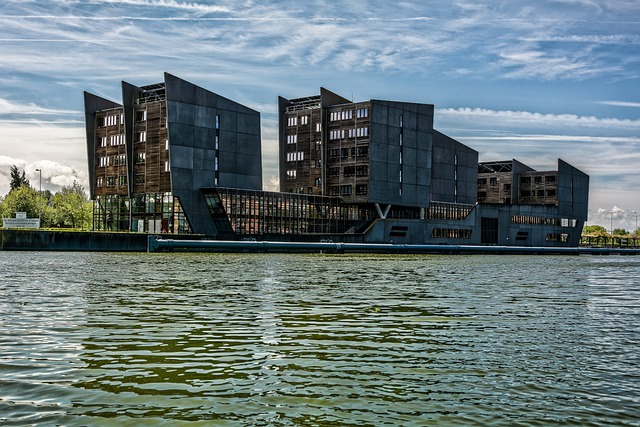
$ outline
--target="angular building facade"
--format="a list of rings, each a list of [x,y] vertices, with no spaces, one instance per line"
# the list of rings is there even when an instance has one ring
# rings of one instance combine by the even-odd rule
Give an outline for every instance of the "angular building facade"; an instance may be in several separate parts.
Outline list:
[[[560,159],[556,170],[539,172],[516,160],[478,163],[478,152],[433,128],[434,105],[371,99],[356,103],[321,87],[319,95],[278,100],[280,193],[262,191],[260,113],[166,73],[164,82],[140,87],[123,82],[121,104],[85,92],[87,143],[95,229],[153,233],[198,234],[211,238],[237,240],[320,241],[375,243],[532,246],[577,246],[588,211],[589,176]]]
[[[140,87],[122,82],[122,103],[110,101],[96,95],[85,92],[85,109],[86,133],[91,198],[94,202],[94,230],[130,231],[156,233],[193,233],[214,235],[218,232],[200,188],[219,186],[258,190],[262,188],[260,117],[258,112],[165,72],[164,82]]]

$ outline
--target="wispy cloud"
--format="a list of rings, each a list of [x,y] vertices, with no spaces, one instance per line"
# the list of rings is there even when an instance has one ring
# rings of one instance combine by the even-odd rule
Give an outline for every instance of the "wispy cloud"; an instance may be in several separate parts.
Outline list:
[[[615,101],[598,101],[599,104],[624,107],[640,108],[640,102],[635,102]]]

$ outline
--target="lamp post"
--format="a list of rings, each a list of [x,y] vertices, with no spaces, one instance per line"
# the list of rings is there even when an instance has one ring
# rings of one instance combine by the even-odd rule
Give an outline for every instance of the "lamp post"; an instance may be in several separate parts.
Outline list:
[[[42,187],[42,170],[39,168],[35,170],[40,173],[39,174],[39,225],[40,229],[42,225],[41,221],[42,209],[42,195],[41,191]]]

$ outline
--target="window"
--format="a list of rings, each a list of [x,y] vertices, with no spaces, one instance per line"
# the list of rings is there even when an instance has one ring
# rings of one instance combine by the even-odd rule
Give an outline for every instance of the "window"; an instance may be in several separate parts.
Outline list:
[[[561,242],[565,243],[569,240],[569,235],[564,233],[548,233],[546,236],[546,241],[551,242]]]
[[[315,178],[314,182],[315,186],[321,186],[322,184],[322,179],[320,178]]]
[[[164,164],[164,172],[170,172],[170,165],[169,161],[165,161]]]
[[[368,154],[368,146],[365,146],[361,147],[357,147],[356,150],[356,155],[359,156],[367,156]]]
[[[297,175],[297,171],[295,170],[287,170],[287,178],[290,179],[295,179]]]
[[[99,158],[99,166],[101,167],[105,167],[110,166],[110,157],[106,156],[104,156]]]
[[[127,184],[127,177],[126,175],[123,175],[119,176],[119,186],[121,187],[125,187]]]
[[[165,139],[165,151],[168,151],[169,149],[169,143],[168,139]],[[217,150],[217,145],[216,148]]]
[[[114,176],[108,176],[106,179],[106,187],[114,187],[116,183],[116,180]]]
[[[141,110],[143,111],[137,111],[136,114],[136,121],[139,122],[146,121],[147,119],[147,111],[145,110]]]
[[[309,116],[301,116],[300,119],[300,124],[303,125],[307,125],[308,123]]]
[[[287,143],[289,144],[293,144],[297,143],[297,135],[288,135],[287,138]]]
[[[354,176],[355,174],[355,166],[345,166],[343,170],[343,176],[347,177],[350,176]]]
[[[338,167],[333,167],[329,168],[329,175],[332,176],[338,176],[340,172],[340,168]]]
[[[103,177],[98,177],[96,181],[96,187],[98,188],[102,188],[103,186]]]
[[[534,179],[534,183],[542,183],[542,177],[540,176],[535,176]]]
[[[544,190],[538,190],[537,193],[537,197],[540,198],[544,198],[544,192],[545,194]]]
[[[489,181],[490,185],[492,186],[496,186],[497,184],[497,178],[495,177],[491,177]]]
[[[330,132],[330,140],[334,140],[341,139],[345,138],[345,130],[341,129],[343,130],[334,130]]]
[[[334,158],[339,156],[339,152],[340,152],[338,148],[332,148],[330,149],[329,150],[329,156],[330,158]]]
[[[520,182],[522,183],[520,184],[524,184],[526,185],[531,184],[531,177],[522,177]]]
[[[136,135],[136,142],[146,142],[146,131],[141,131],[143,132],[138,132]]]
[[[347,148],[342,148],[341,151],[341,156],[342,158],[346,158],[349,157],[349,149]]]
[[[356,176],[360,176],[360,177],[369,175],[368,165],[360,165],[356,167]]]
[[[480,191],[477,193],[477,197],[480,199],[486,198],[487,194],[486,191]]]
[[[101,137],[100,140],[100,147],[106,147],[107,145],[107,137],[105,136],[106,137]]]
[[[144,152],[140,152],[142,153],[137,153],[137,159],[136,163],[139,164],[144,164],[146,161],[146,153]]]
[[[145,183],[145,175],[141,174],[135,176],[135,183],[136,185],[140,185]]]
[[[287,120],[287,126],[296,126],[297,124],[297,116],[289,116]]]
[[[215,129],[220,129],[220,117],[217,113],[215,116]]]
[[[547,197],[551,198],[556,196],[556,191],[554,190],[547,190],[546,193],[546,197]]]
[[[321,132],[321,123],[317,122],[319,123],[316,123],[316,132]]]
[[[120,134],[118,135],[111,135],[110,138],[110,145],[114,146],[123,145],[124,143],[124,135]]]
[[[340,188],[340,195],[343,196],[347,196],[352,194],[352,186],[350,185],[341,185]]]
[[[477,183],[479,185],[486,185],[487,183],[487,179],[485,178],[478,178]]]
[[[304,159],[304,152],[300,151],[296,152],[293,152],[287,153],[287,160],[288,162],[297,161],[303,161]]]
[[[357,137],[367,137],[368,135],[368,127],[364,127],[362,128],[358,128],[356,134]]]
[[[503,191],[510,191],[511,189],[511,184],[507,184],[509,183],[503,185]]]
[[[365,184],[358,184],[360,185],[356,185],[356,194],[359,195],[367,195],[368,189],[367,185]]]
[[[118,163],[121,165],[126,165],[126,155],[124,154],[120,154],[118,157]]]
[[[356,110],[356,116],[357,118],[361,118],[368,117],[368,108],[362,108]]]
[[[547,175],[549,176],[545,176],[545,183],[555,183],[556,179],[557,178],[553,175]]]

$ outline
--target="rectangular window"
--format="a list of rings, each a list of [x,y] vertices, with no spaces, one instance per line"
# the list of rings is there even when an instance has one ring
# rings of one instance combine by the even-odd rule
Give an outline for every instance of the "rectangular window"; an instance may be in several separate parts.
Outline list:
[[[290,179],[295,179],[297,175],[297,171],[295,170],[287,170],[287,178]]]
[[[146,161],[146,153],[142,152],[137,154],[137,159],[136,163],[139,164],[144,164]]]
[[[352,194],[352,186],[350,185],[341,185],[340,188],[340,195],[343,196],[347,196]]]
[[[114,187],[116,183],[116,180],[114,176],[108,176],[106,179],[106,186],[109,187]]]
[[[118,155],[119,159],[118,163],[121,165],[125,165],[126,163],[126,155],[124,154]]]
[[[316,132],[321,132],[321,123],[316,123]]]
[[[490,185],[492,186],[496,186],[497,184],[497,178],[495,177],[491,177],[489,181]]]
[[[368,117],[368,108],[361,108],[356,111],[356,116],[357,118],[361,118]]]
[[[356,134],[357,137],[367,137],[368,135],[368,127],[364,127],[362,128],[358,128]]]
[[[165,139],[165,151],[168,151],[169,149],[169,143],[168,139]],[[217,150],[217,147],[216,148]]]
[[[322,184],[322,179],[320,178],[315,178],[314,182],[315,186],[321,186]]]
[[[121,187],[125,187],[127,184],[127,177],[126,175],[123,175],[119,176],[119,186]]]
[[[362,177],[363,176],[368,176],[369,174],[368,165],[358,165],[356,168],[356,176]]]
[[[146,142],[146,131],[141,131],[136,134],[136,142]]]
[[[139,122],[146,121],[147,119],[147,111],[145,110],[141,110],[143,111],[137,111],[136,114],[136,121]]]
[[[300,124],[303,125],[307,125],[308,123],[309,116],[301,116],[300,119]]]
[[[106,147],[107,145],[107,137],[105,136],[100,138],[100,147]]]
[[[220,117],[217,113],[215,116],[215,129],[220,129]]]
[[[297,116],[289,116],[287,120],[287,125],[290,126],[296,126],[297,124]]]
[[[145,183],[145,175],[141,174],[135,176],[135,183],[136,185],[140,185]]]
[[[96,187],[98,188],[102,188],[103,186],[103,177],[98,177],[96,181]]]
[[[343,170],[343,176],[347,177],[356,175],[355,174],[355,166],[345,166]]]
[[[356,185],[356,194],[359,195],[367,195],[368,189],[367,184],[358,184],[360,185]]]
[[[287,143],[289,144],[293,144],[297,143],[297,135],[288,135],[287,138]]]
[[[164,164],[164,172],[170,172],[170,165],[169,161],[165,161]]]

